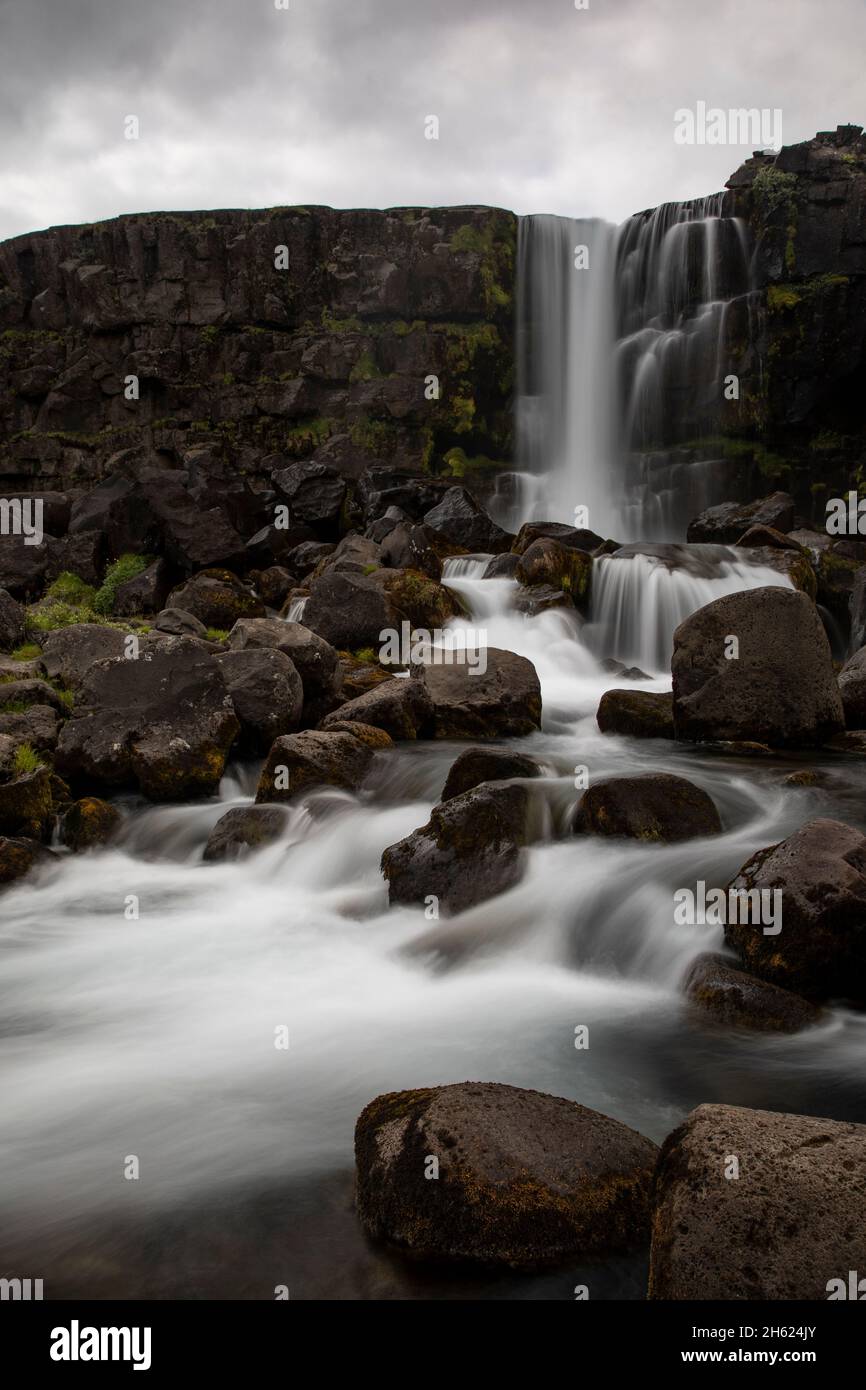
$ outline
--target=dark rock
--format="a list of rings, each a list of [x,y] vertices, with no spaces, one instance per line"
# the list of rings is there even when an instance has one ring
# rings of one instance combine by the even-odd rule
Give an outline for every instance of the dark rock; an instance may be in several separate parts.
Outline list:
[[[158,613],[165,606],[171,586],[171,575],[170,566],[161,558],[156,560],[138,575],[125,581],[116,587],[112,614],[116,618],[144,614]]]
[[[244,618],[260,618],[265,616],[265,606],[251,589],[228,570],[208,570],[194,576],[181,586],[172,590],[169,599],[169,606],[193,615],[206,627],[229,631],[237,620]]]
[[[398,508],[402,515],[416,521],[437,504],[449,487],[441,480],[386,465],[374,465],[359,477],[356,493],[356,500],[366,526],[381,517],[392,508]]]
[[[520,850],[527,842],[527,791],[523,786],[504,784],[483,784],[434,807],[428,823],[383,852],[381,869],[388,883],[390,903],[424,904],[429,895],[435,895],[442,911],[452,916],[510,888],[523,876]]]
[[[852,1178],[866,1167],[866,1126],[817,1118],[712,1104],[699,1106],[664,1142],[656,1172],[648,1298],[670,1300],[826,1300],[833,1280],[847,1281],[848,1271],[866,1269],[866,1187]],[[736,1181],[731,1178],[731,1157],[738,1161]]]
[[[337,732],[346,733],[359,740],[371,749],[380,750],[385,750],[393,747],[393,741],[390,735],[383,729],[372,725],[354,721],[336,719],[328,724],[328,732]]]
[[[0,887],[27,875],[34,867],[52,860],[56,857],[47,847],[34,840],[21,837],[10,837],[0,836]]]
[[[304,694],[304,718],[310,720],[318,709],[322,714],[330,710],[339,697],[341,685],[338,653],[330,644],[303,624],[275,619],[244,619],[235,624],[229,635],[229,648],[234,651],[244,651],[275,648],[289,657],[301,678]]]
[[[287,801],[300,794],[322,786],[332,786],[347,790],[357,790],[366,775],[372,756],[372,749],[358,738],[347,733],[315,730],[306,730],[278,738],[271,747],[260,777],[256,797],[257,804]]]
[[[849,601],[850,629],[849,653],[853,654],[866,644],[866,564],[855,571]]]
[[[44,680],[38,678],[7,681],[0,684],[0,713],[6,713],[9,706],[22,704],[52,707],[58,713],[66,713],[66,707],[57,692]]]
[[[843,727],[843,714],[827,637],[813,604],[805,595],[780,588],[770,587],[727,595],[703,607],[680,624],[675,633],[672,666],[676,738],[692,740],[749,740],[782,747],[819,744]],[[738,638],[739,657],[727,660],[728,637]]]
[[[613,658],[606,658],[600,662],[602,669],[621,678],[637,681],[647,681],[653,678],[638,667],[627,667],[622,663]]]
[[[357,722],[385,730],[393,740],[407,740],[425,736],[433,722],[433,705],[426,685],[422,679],[392,677],[377,684],[365,693],[341,705],[324,719],[322,727],[329,730],[334,723]]]
[[[426,512],[423,518],[425,525],[444,534],[447,539],[468,551],[493,554],[509,550],[513,538],[494,522],[464,487],[454,486],[449,489],[435,507]]]
[[[545,522],[529,522],[522,525],[513,544],[513,552],[520,557],[539,539],[550,539],[568,549],[576,549],[591,554],[605,545],[604,538],[589,530],[577,528],[561,523]]]
[[[42,592],[49,561],[49,548],[47,543],[29,545],[27,537],[12,534],[3,536],[0,548],[0,590],[6,590],[13,599],[32,600]]]
[[[240,859],[279,840],[284,832],[286,824],[286,813],[282,808],[263,806],[234,807],[217,821],[209,836],[203,855],[204,862],[217,862]]]
[[[31,772],[16,776],[0,785],[0,835],[41,839],[48,826],[51,814],[50,769],[44,765]]]
[[[838,678],[838,682],[844,713],[845,725],[850,729],[866,729],[866,646],[853,654],[845,664]]]
[[[297,577],[281,565],[274,565],[262,570],[252,571],[249,577],[256,591],[264,603],[269,607],[279,609],[285,601],[288,595],[297,584]]]
[[[11,650],[20,645],[24,637],[24,610],[5,589],[0,589],[0,649]]]
[[[804,549],[793,536],[787,535],[771,526],[765,525],[753,525],[737,540],[736,545],[741,548],[768,548],[788,549],[798,553]]]
[[[114,805],[96,798],[89,797],[73,802],[62,818],[61,829],[61,841],[75,852],[104,846],[114,837],[122,822],[122,815]]]
[[[426,527],[409,523],[398,523],[381,543],[380,552],[381,565],[386,568],[409,569],[424,574],[437,581],[441,578],[442,562],[432,544]]]
[[[385,628],[399,627],[399,623],[385,592],[370,576],[353,573],[328,572],[313,583],[303,614],[304,624],[335,648],[353,650],[366,647],[379,648],[380,634]]]
[[[722,828],[717,809],[708,794],[685,778],[665,773],[648,773],[629,777],[612,777],[596,780],[583,794],[573,821],[573,833],[632,838],[651,843],[671,843],[720,833]]]
[[[779,492],[747,504],[730,502],[709,508],[688,524],[687,542],[737,544],[745,533],[754,526],[766,526],[784,534],[793,530],[795,517],[795,503],[793,498],[786,493]]]
[[[486,579],[497,578],[514,578],[520,561],[520,555],[509,551],[495,556],[490,560],[482,577]]]
[[[758,923],[729,922],[725,939],[753,975],[809,998],[847,998],[866,1003],[866,837],[856,828],[831,819],[815,819],[781,842],[759,851],[746,862],[729,885],[729,890],[765,893],[772,904],[774,890],[780,890],[781,926],[770,933]]]
[[[203,623],[191,613],[176,607],[168,607],[158,614],[154,624],[155,631],[172,636],[186,636],[201,639],[206,638],[207,629]]]
[[[380,1095],[364,1109],[355,1127],[356,1197],[360,1221],[369,1235],[423,1258],[526,1268],[577,1260],[643,1243],[649,1231],[651,1182],[657,1149],[650,1141],[615,1120],[562,1098],[497,1083],[466,1083]],[[426,1180],[431,1156],[439,1160],[437,1181]]]
[[[289,504],[291,521],[317,527],[336,528],[346,499],[347,488],[345,480],[336,470],[322,463],[304,459],[273,475],[273,483]]]
[[[334,552],[335,546],[333,542],[306,541],[296,546],[286,554],[285,561],[292,571],[302,577],[308,575],[322,560]]]
[[[58,629],[47,634],[43,639],[41,660],[49,679],[58,680],[68,687],[74,689],[80,685],[94,663],[105,658],[123,656],[125,651],[126,634],[118,629],[94,623],[81,623]]]
[[[444,801],[461,794],[485,782],[494,782],[515,779],[536,778],[542,775],[542,769],[533,758],[506,748],[481,747],[467,749],[459,755],[450,768],[440,799]]]
[[[348,654],[341,655],[339,664],[341,681],[341,701],[347,702],[367,693],[378,686],[393,679],[393,672],[380,665],[377,659],[371,660]]]
[[[592,558],[583,551],[575,549],[568,549],[552,538],[538,538],[521,554],[515,576],[523,585],[544,585],[566,591],[578,608],[585,608],[589,600],[592,571]]]
[[[489,647],[486,651],[486,670],[483,674],[466,665],[448,664],[428,664],[424,666],[424,678],[434,706],[433,737],[438,738],[455,738],[488,739],[523,736],[539,728],[541,719],[541,690],[537,674],[531,662],[517,654]]]
[[[716,954],[703,954],[696,959],[687,973],[683,987],[688,1000],[703,1014],[726,1026],[754,1031],[792,1033],[821,1022],[822,1011],[804,998],[739,970],[731,959]]]
[[[628,690],[615,689],[604,692],[597,713],[597,723],[602,733],[645,738],[661,738],[674,739],[673,694]]]
[[[519,587],[513,597],[513,606],[516,611],[532,617],[552,609],[564,609],[574,612],[574,602],[568,590],[545,584],[537,584],[530,587]]]
[[[216,655],[215,660],[223,674],[241,729],[239,748],[266,755],[275,738],[296,729],[300,720],[304,697],[302,681],[291,660],[281,649],[232,650]]]
[[[202,644],[189,637],[166,637],[135,660],[122,657],[97,661],[80,685],[73,716],[64,726],[58,743],[56,766],[61,775],[74,782],[106,787],[136,786],[153,801],[175,800],[214,792],[223,773],[227,752],[240,729],[221,670]]]
[[[12,737],[16,743],[28,742],[39,753],[50,752],[55,748],[59,734],[58,717],[55,707],[48,705],[31,705],[26,711],[13,713],[0,713],[0,734]]]

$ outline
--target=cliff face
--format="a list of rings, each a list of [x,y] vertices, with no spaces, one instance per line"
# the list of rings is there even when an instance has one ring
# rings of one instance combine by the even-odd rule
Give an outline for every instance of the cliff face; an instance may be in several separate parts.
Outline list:
[[[512,297],[516,219],[511,213],[483,208],[340,211],[316,207],[125,216],[92,226],[58,227],[0,244],[0,489],[71,488],[104,477],[110,457],[132,445],[167,467],[220,477],[228,472],[262,488],[275,470],[301,458],[330,464],[351,478],[375,462],[462,474],[511,457]]]
[[[731,317],[732,346],[739,349],[739,368],[743,390],[731,448],[755,440],[755,458],[765,478],[793,489],[804,499],[811,491],[817,516],[823,514],[823,497],[863,481],[866,474],[866,416],[862,407],[866,385],[866,138],[859,126],[846,126],[770,155],[755,155],[729,179],[725,211],[747,220],[755,246],[752,314]]]

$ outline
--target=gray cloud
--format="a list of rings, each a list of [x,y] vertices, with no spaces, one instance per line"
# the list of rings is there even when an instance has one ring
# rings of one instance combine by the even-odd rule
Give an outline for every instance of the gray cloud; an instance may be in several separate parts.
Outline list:
[[[866,21],[862,0],[734,0],[592,0],[583,12],[568,0],[291,0],[287,13],[261,0],[0,0],[0,237],[61,222],[91,221],[129,211],[301,203],[364,206],[471,202],[619,219],[644,206],[715,191],[750,152],[749,147],[678,147],[673,140],[673,112],[702,100],[717,107],[781,107],[786,144],[847,121],[866,121],[862,67]],[[139,142],[123,139],[123,118],[133,113],[142,121]],[[424,139],[424,118],[434,113],[440,119],[440,140]]]

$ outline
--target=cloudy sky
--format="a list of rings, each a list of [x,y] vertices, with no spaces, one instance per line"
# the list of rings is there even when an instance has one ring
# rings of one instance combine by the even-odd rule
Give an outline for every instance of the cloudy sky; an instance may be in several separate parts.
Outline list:
[[[696,106],[781,108],[785,144],[844,122],[866,123],[866,3],[854,0],[588,0],[588,9],[576,10],[574,0],[287,0],[191,0],[0,0],[0,238],[58,223],[92,221],[129,211],[324,203],[339,206],[481,203],[618,220],[646,206],[715,191],[751,151],[751,146],[678,146],[673,141],[674,110]],[[124,139],[125,119],[134,114],[140,122],[140,139]],[[425,139],[425,117],[439,119],[439,140]]]

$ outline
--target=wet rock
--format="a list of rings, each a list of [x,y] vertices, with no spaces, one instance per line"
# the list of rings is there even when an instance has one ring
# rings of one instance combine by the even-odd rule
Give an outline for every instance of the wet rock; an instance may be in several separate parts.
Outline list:
[[[804,1116],[710,1104],[699,1106],[664,1142],[656,1173],[648,1298],[672,1300],[827,1300],[833,1280],[847,1280],[848,1271],[866,1269],[866,1189],[861,1176],[866,1166],[866,1126]],[[732,1157],[738,1162],[736,1181],[730,1177]]]
[[[357,721],[341,720],[335,718],[334,722],[328,724],[328,732],[339,732],[346,733],[359,740],[371,749],[380,750],[385,750],[393,747],[394,740],[384,729]]]
[[[228,751],[240,729],[220,667],[200,642],[188,637],[166,637],[139,659],[116,658],[96,661],[80,686],[73,715],[64,726],[58,744],[56,765],[59,773],[73,782],[103,787],[136,786],[153,801],[174,800],[214,792],[223,773]]]
[[[794,536],[785,534],[771,526],[765,525],[753,525],[737,540],[736,545],[741,548],[770,548],[787,549],[799,553],[804,549]]]
[[[264,605],[251,588],[229,571],[216,569],[201,572],[170,593],[169,606],[193,615],[206,627],[229,631],[237,620],[244,618],[262,618],[266,615]]]
[[[674,739],[673,694],[614,689],[604,692],[596,716],[599,728],[602,733],[644,738],[659,738]]]
[[[341,705],[323,721],[322,728],[329,729],[336,723],[357,722],[383,729],[395,740],[410,740],[426,736],[433,721],[433,707],[429,692],[423,679],[391,677],[379,683],[365,693]]]
[[[15,837],[21,836],[38,840],[42,838],[50,822],[52,806],[50,786],[50,769],[43,765],[30,772],[11,777],[0,786],[0,835]]]
[[[845,664],[838,678],[838,682],[844,713],[845,723],[848,729],[866,729],[866,646],[853,654]]]
[[[802,549],[782,548],[770,545],[762,546],[756,545],[747,548],[748,560],[753,564],[771,569],[788,579],[792,587],[804,593],[814,602],[818,596],[818,580],[808,552]]]
[[[638,667],[627,667],[622,663],[612,658],[607,658],[600,662],[602,669],[621,678],[636,681],[647,681],[653,678]]]
[[[368,1235],[423,1258],[528,1268],[575,1260],[644,1243],[649,1229],[651,1180],[657,1149],[649,1140],[611,1118],[565,1099],[497,1083],[467,1083],[380,1095],[364,1109],[355,1127],[356,1197],[359,1217]],[[431,1156],[439,1161],[437,1181],[427,1180]]]
[[[356,493],[356,500],[366,526],[382,516],[392,508],[398,508],[402,516],[417,521],[438,503],[449,489],[447,484],[426,474],[420,474],[385,464],[369,467],[359,478]]]
[[[717,809],[708,794],[685,778],[665,773],[648,773],[629,777],[612,777],[594,780],[582,796],[573,821],[573,833],[632,838],[649,843],[671,843],[720,833],[722,828]]]
[[[683,987],[688,1000],[703,1014],[726,1026],[764,1032],[793,1033],[821,1022],[822,1011],[809,1001],[790,991],[768,983],[736,968],[736,962],[723,956],[708,953],[698,957],[687,973]]]
[[[588,604],[592,572],[592,558],[581,550],[567,548],[552,538],[540,538],[532,542],[520,557],[515,576],[521,583],[529,586],[543,585],[566,591],[577,607],[584,608]]]
[[[393,679],[393,670],[387,669],[380,665],[378,660],[369,660],[363,657],[345,653],[340,655],[339,665],[341,680],[341,700],[346,702],[364,694],[384,683]]]
[[[300,794],[321,786],[332,786],[351,791],[359,787],[367,772],[374,752],[369,746],[353,735],[334,731],[306,730],[278,738],[271,747],[260,777],[256,797],[257,804],[287,801]]]
[[[57,857],[45,846],[34,840],[23,837],[12,837],[0,836],[0,885],[5,885],[25,876],[36,866],[53,860]]]
[[[743,535],[753,526],[766,526],[784,534],[790,532],[794,528],[795,512],[794,499],[786,493],[778,492],[765,498],[746,504],[730,502],[709,508],[688,524],[687,542],[737,544]]]
[[[391,628],[400,629],[402,622],[407,621],[412,629],[420,629],[431,633],[446,626],[451,618],[459,615],[461,610],[455,598],[447,588],[423,574],[409,569],[383,569],[370,576],[372,582],[382,590],[386,597],[392,617]]]
[[[537,674],[531,662],[516,654],[488,646],[486,650],[486,672],[474,672],[469,665],[447,664],[428,664],[424,666],[424,678],[434,706],[433,736],[437,738],[468,738],[481,740],[525,735],[539,728],[541,719],[541,690]]]
[[[71,689],[77,689],[94,663],[105,658],[123,656],[125,650],[126,634],[118,629],[91,623],[80,623],[52,631],[43,638],[41,659],[49,679],[58,680]]]
[[[727,595],[703,607],[680,624],[675,633],[672,663],[675,737],[698,742],[706,740],[749,740],[777,747],[818,745],[843,727],[843,712],[826,634],[813,604],[805,595],[782,588],[770,587]],[[730,657],[731,637],[737,638],[737,655]]]
[[[602,537],[589,530],[572,527],[566,524],[550,522],[529,522],[522,525],[514,541],[512,549],[520,557],[539,539],[550,539],[567,548],[580,550],[589,554],[601,548],[605,543]]]
[[[727,888],[770,894],[781,891],[781,930],[769,935],[760,923],[728,923],[725,934],[727,944],[736,952],[746,969],[761,979],[810,998],[842,998],[866,1002],[866,839],[860,831],[840,821],[820,818],[809,822],[782,842],[759,851],[746,862]]]
[[[286,827],[286,813],[282,808],[265,806],[234,807],[219,819],[210,833],[203,855],[204,862],[217,862],[240,859],[257,850],[264,848],[280,839]]]
[[[382,870],[388,884],[390,903],[424,904],[431,894],[437,898],[440,910],[451,916],[500,893],[518,882],[524,871],[520,851],[527,842],[528,797],[525,787],[505,784],[483,784],[438,805],[432,812],[427,824],[383,851]]]
[[[241,729],[239,748],[265,755],[276,737],[292,732],[299,725],[304,698],[301,678],[289,657],[282,650],[272,649],[233,650],[217,655],[215,659],[224,676]]]
[[[62,818],[61,827],[61,841],[75,852],[104,846],[115,836],[123,820],[118,808],[105,801],[90,796],[73,802]]]
[[[448,489],[440,501],[423,516],[424,523],[435,530],[441,532],[448,540],[469,552],[475,552],[496,554],[510,549],[513,538],[493,521],[464,487],[455,486]]]
[[[38,545],[28,544],[28,537],[11,534],[3,536],[0,548],[0,590],[5,590],[13,600],[31,600],[37,597],[42,591],[49,562],[49,547],[45,544]]]
[[[368,574],[381,567],[381,546],[368,538],[351,531],[327,554],[320,559],[312,573],[307,577],[306,582],[310,585],[328,572]]]
[[[4,589],[0,589],[0,650],[11,650],[20,645],[24,638],[24,608]]]
[[[274,565],[264,569],[251,572],[249,577],[262,601],[269,607],[279,609],[285,601],[288,595],[297,584],[297,577],[283,566]]]
[[[304,624],[276,619],[245,619],[236,623],[229,634],[228,643],[231,650],[240,651],[275,648],[288,656],[301,678],[304,695],[304,722],[317,722],[322,715],[330,710],[339,697],[341,689],[341,676],[338,653],[330,644]]]
[[[435,539],[435,533],[429,531],[425,526],[400,522],[392,528],[381,544],[380,559],[382,567],[413,570],[437,581],[441,578],[442,560],[431,542],[431,537]]]
[[[171,587],[171,568],[162,558],[158,558],[138,575],[126,580],[116,587],[112,612],[115,618],[157,613],[165,606]]]
[[[192,614],[176,607],[170,607],[163,610],[158,614],[154,625],[155,631],[173,636],[185,636],[203,639],[207,637],[207,630],[204,624]]]
[[[563,609],[574,612],[574,603],[568,591],[550,585],[538,584],[531,587],[519,587],[513,597],[513,606],[516,611],[531,617],[553,609]]]
[[[508,551],[493,557],[489,562],[482,577],[486,579],[497,578],[514,578],[520,562],[520,556],[514,552]]]
[[[467,749],[459,755],[450,768],[440,799],[443,802],[485,782],[494,782],[520,778],[536,778],[542,775],[542,769],[533,758],[506,748],[479,747]]]

